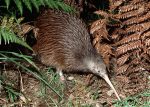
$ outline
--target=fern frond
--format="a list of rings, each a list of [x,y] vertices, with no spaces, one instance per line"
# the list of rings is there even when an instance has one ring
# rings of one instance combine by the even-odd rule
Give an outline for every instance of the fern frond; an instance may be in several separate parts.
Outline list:
[[[32,12],[32,6],[30,2],[32,0],[22,0],[22,1],[31,12]]]
[[[10,4],[10,0],[5,0],[5,2],[8,10]]]
[[[98,41],[99,41],[103,38],[104,38],[108,40],[108,32],[106,28],[106,23],[107,23],[106,19],[100,19],[98,20],[92,23],[94,24],[91,25],[90,32],[92,35],[93,33],[93,37]],[[96,42],[95,39],[94,41]]]
[[[13,32],[12,31],[5,28],[2,28],[0,25],[0,46],[2,42],[3,39],[5,44],[14,43],[21,45],[31,50],[33,49],[25,42],[21,39],[22,38],[17,37],[17,35]]]
[[[126,55],[123,55],[119,58],[117,60],[117,65],[120,66],[124,64],[128,59],[130,55],[128,54],[124,54]]]
[[[132,0],[130,1],[132,5],[133,5],[143,2],[145,0]]]
[[[147,38],[145,41],[145,45],[148,46],[150,46],[150,38]]]
[[[146,22],[141,24],[135,25],[129,26],[129,27],[124,30],[126,30],[128,34],[135,32],[141,32],[142,33],[146,31],[150,28],[150,22]]]
[[[117,34],[113,34],[112,33],[111,38],[115,40],[115,39],[119,38],[119,35]]]
[[[123,19],[132,18],[130,17],[138,16],[142,14],[146,11],[144,7],[141,7],[137,10],[136,10],[128,12],[122,14],[118,14],[114,15],[115,18],[119,19]]]
[[[98,43],[99,45],[99,41],[100,42],[102,38],[100,38],[98,34],[96,34],[95,33],[94,38],[92,43],[95,47]],[[98,47],[98,46],[97,45],[97,47]]]
[[[121,35],[127,34],[127,33],[124,29],[118,28],[112,33],[113,36],[117,36],[118,34],[118,38],[116,39],[120,40]]]
[[[103,37],[104,38],[108,40],[108,33],[106,28],[104,27],[100,29],[96,32],[98,34],[100,39],[99,39],[100,41]]]
[[[47,0],[39,0],[39,4],[42,4],[40,5],[45,6],[45,3],[43,3]]]
[[[119,67],[117,67],[117,71],[116,69],[117,74],[121,74],[125,72],[125,70],[126,72],[129,67],[129,64],[125,64]]]
[[[135,5],[128,5],[120,7],[119,10],[121,13],[126,13],[124,12],[132,11],[138,9],[141,5],[142,4],[137,4]]]
[[[150,54],[144,52],[141,56],[141,58],[143,58],[142,62],[143,61],[145,61],[146,59],[147,63],[150,63]],[[150,50],[149,49],[149,51],[150,51]],[[144,64],[144,63],[143,62],[143,64]],[[149,68],[150,68],[150,67],[149,66]]]
[[[104,19],[109,19],[107,18],[111,16],[112,15],[107,13],[107,12],[100,10],[93,12],[98,15],[100,15],[104,17],[106,18]]]
[[[140,60],[136,57],[139,57],[139,51],[135,50],[137,51],[132,52],[132,60],[130,61],[130,65],[134,65],[132,64],[136,65],[139,65],[140,64]]]
[[[106,26],[106,19],[98,19],[100,20],[95,20],[97,21],[93,22],[90,28],[90,33],[92,34],[96,31],[100,29],[104,26]]]
[[[24,39],[16,35],[17,33],[21,32],[20,25],[18,25],[22,22],[23,18],[16,19],[13,17],[7,18],[9,17],[4,17],[0,22],[0,45],[1,45],[3,41],[5,43],[3,44],[15,43],[23,46],[31,50],[33,49],[23,40]]]
[[[116,73],[122,77],[123,80],[125,76],[125,80],[123,82],[123,86],[125,89],[125,94],[134,94],[140,90],[142,91],[147,85],[145,76],[142,76],[144,70],[145,71],[149,71],[150,69],[149,62],[150,64],[150,14],[149,9],[150,11],[150,1],[148,0],[109,0],[110,2],[110,9],[115,9],[113,10],[114,14],[112,13],[111,13],[113,18],[121,21],[121,25],[116,27],[108,26],[111,32],[108,33],[110,33],[114,43],[112,46],[114,46],[115,50],[114,49],[115,54],[116,62],[117,63],[115,67]],[[112,5],[116,3],[118,5]],[[125,82],[128,81],[128,83]],[[101,41],[104,42],[106,41]]]
[[[150,47],[142,49],[144,50],[144,53],[148,54],[150,57]]]
[[[97,48],[98,53],[100,53],[100,54],[104,59],[105,64],[108,65],[109,65],[110,59],[110,55],[114,54],[112,52],[112,47],[110,45],[106,44],[101,44],[98,42],[95,46],[96,50]]]
[[[122,4],[124,3],[124,0],[122,0],[114,1],[116,0],[112,1],[114,0],[109,0],[111,4],[110,7],[111,10],[114,10]]]
[[[21,14],[23,14],[23,10],[22,1],[20,0],[13,0],[15,3]]]
[[[115,45],[119,45],[126,44],[126,43],[134,41],[139,40],[141,35],[137,33],[135,33],[130,35],[126,37],[125,37],[121,40],[116,43]]]
[[[28,10],[32,12],[32,7],[35,7],[37,11],[39,11],[39,7],[41,6],[45,6],[46,5],[51,8],[60,9],[62,9],[69,12],[74,11],[73,8],[72,8],[63,2],[59,0],[12,0],[13,3],[14,2],[17,8],[21,14],[22,16],[23,12],[23,3],[27,8]],[[5,0],[5,2],[8,9],[10,5],[10,3],[11,1],[9,0]]]
[[[136,24],[146,21],[150,19],[150,12],[148,12],[148,13],[140,17],[134,17],[123,22],[123,25],[127,25]]]
[[[66,4],[61,2],[57,2],[57,5],[62,9],[67,12],[70,12],[75,11],[73,8]]]
[[[141,48],[143,45],[139,39],[138,41],[128,42],[130,43],[119,46],[116,50],[116,52],[117,56],[125,53],[130,50],[135,50],[133,49]]]
[[[36,1],[38,0],[31,0],[30,2],[32,3],[33,7],[35,7],[38,12],[39,10],[40,5],[39,2]]]
[[[143,40],[147,38],[150,37],[150,31],[147,32],[142,34],[144,35],[141,36],[142,41]]]
[[[150,22],[146,22],[140,25],[143,27],[143,28],[141,32],[142,33],[148,31],[150,28]]]
[[[31,31],[33,31],[33,33],[36,39],[38,31],[38,30],[39,29],[31,25],[24,23],[26,24],[21,24],[20,27],[21,29],[18,33],[17,31],[17,35],[21,36],[21,37],[25,35]]]

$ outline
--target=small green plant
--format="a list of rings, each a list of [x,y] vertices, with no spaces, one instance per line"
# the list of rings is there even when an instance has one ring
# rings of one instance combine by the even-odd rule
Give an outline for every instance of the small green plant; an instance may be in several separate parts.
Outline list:
[[[97,100],[100,96],[100,92],[99,94],[98,90],[95,91],[91,94],[93,95],[91,95],[93,100]]]
[[[114,107],[150,107],[150,100],[148,100],[143,102],[141,98],[145,98],[150,99],[150,90],[148,90],[144,92],[132,97],[128,97],[122,101],[119,101],[114,104]]]

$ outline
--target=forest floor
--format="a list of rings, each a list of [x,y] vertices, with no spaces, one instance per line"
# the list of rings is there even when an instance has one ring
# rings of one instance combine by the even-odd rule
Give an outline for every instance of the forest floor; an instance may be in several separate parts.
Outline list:
[[[59,76],[55,73],[53,69],[40,65],[41,70],[42,68],[42,73],[45,79],[46,77],[51,85],[51,87],[55,90],[53,91],[40,81],[38,80],[30,74],[28,73],[22,72],[18,69],[11,69],[14,67],[4,67],[2,77],[7,78],[5,82],[15,89],[17,94],[17,92],[21,92],[24,94],[20,95],[15,94],[15,91],[11,92],[11,88],[6,92],[5,88],[1,88],[0,95],[0,107],[54,107],[130,107],[150,107],[150,88],[149,84],[150,80],[150,76],[148,72],[145,72],[145,75],[142,77],[149,81],[146,83],[142,83],[148,88],[146,88],[141,91],[136,93],[131,89],[131,93],[126,92],[126,89],[123,89],[119,82],[115,78],[115,76],[110,76],[111,80],[120,96],[123,100],[119,102],[113,92],[108,85],[102,78],[95,76],[91,77],[92,74],[65,74],[66,82],[64,86],[59,80]],[[58,96],[54,91],[58,92],[58,93],[60,97],[58,97]],[[132,97],[128,97],[131,96],[132,94]]]

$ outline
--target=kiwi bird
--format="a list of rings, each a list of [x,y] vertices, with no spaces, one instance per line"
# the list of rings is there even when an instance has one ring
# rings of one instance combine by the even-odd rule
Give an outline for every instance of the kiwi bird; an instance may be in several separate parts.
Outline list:
[[[90,36],[86,27],[84,23],[78,18],[74,15],[59,11],[55,11],[49,9],[45,11],[40,15],[39,16],[36,21],[35,26],[39,28],[38,36],[37,38],[37,42],[33,47],[33,49],[38,56],[38,59],[44,64],[48,66],[52,66],[56,68],[57,71],[63,79],[63,72],[61,71],[70,72],[74,71],[79,72],[90,72],[95,74],[103,78],[110,86],[114,92],[117,98],[120,100],[120,98],[111,82],[108,77],[107,71],[106,70],[106,66],[103,61],[102,57],[97,53],[91,42]]]

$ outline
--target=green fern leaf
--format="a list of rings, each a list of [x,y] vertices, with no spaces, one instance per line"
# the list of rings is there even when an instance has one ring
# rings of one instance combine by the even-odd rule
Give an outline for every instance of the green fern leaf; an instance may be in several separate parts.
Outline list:
[[[31,2],[36,9],[38,12],[39,10],[39,2],[38,4],[37,0],[31,0]]]
[[[32,60],[31,61],[32,57],[30,56],[24,55],[20,53],[21,54],[18,53],[12,52],[10,53],[26,61],[33,66],[38,70],[38,68]]]
[[[22,0],[22,1],[30,11],[31,13],[32,11],[32,6],[30,1],[32,0]]]
[[[0,27],[0,46],[2,42],[3,39],[5,44],[14,43],[21,45],[31,50],[33,49],[25,42],[20,38],[18,37],[17,36],[15,33],[9,30],[8,30],[5,28]]]
[[[10,0],[5,0],[5,2],[8,10],[10,4]]]
[[[15,43],[19,45],[21,45],[31,50],[33,49],[25,42],[19,38],[14,34],[11,34],[15,37],[17,38],[14,38],[16,42]]]
[[[45,1],[45,5],[46,4],[50,7],[52,7],[52,4],[48,1],[50,0],[43,0]]]
[[[22,16],[23,12],[23,8],[21,0],[14,0],[15,3],[21,14]],[[33,0],[31,0],[31,1],[32,1]]]
[[[57,2],[56,2],[52,0],[48,0],[48,1],[52,6],[52,8],[59,9]]]
[[[60,2],[56,2],[58,3],[56,4],[64,10],[68,12],[75,12],[75,10],[68,5],[64,3]]]
[[[45,2],[44,4],[45,0],[39,0],[39,4],[45,6]]]
[[[55,0],[44,0],[46,5],[47,5],[51,8],[60,9],[60,8],[67,12],[75,11],[73,8],[63,2],[62,2],[58,0],[53,1]]]
[[[59,9],[63,9],[65,11],[69,12],[74,11],[73,8],[70,7],[70,6],[66,4],[61,0],[12,0],[15,4],[16,6],[13,6],[14,8],[17,7],[17,8],[22,16],[23,12],[23,7],[26,6],[29,11],[32,12],[32,6],[33,8],[34,6],[39,13],[39,7],[42,6],[46,6],[46,5],[51,8]],[[9,7],[11,2],[11,0],[4,0],[8,10]]]
[[[8,41],[7,36],[8,36],[7,33],[4,32],[4,29],[2,29],[0,30],[1,34],[1,35],[4,41],[4,45],[5,44],[9,43],[9,39]]]

